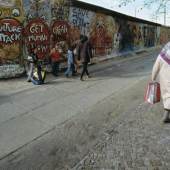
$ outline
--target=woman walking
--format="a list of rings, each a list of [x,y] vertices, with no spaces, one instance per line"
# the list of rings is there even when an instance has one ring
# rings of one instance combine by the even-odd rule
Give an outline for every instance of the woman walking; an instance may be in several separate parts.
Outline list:
[[[168,43],[167,43],[158,56],[155,63],[153,67],[152,74],[152,81],[155,81],[159,74],[159,78],[161,90],[161,94],[163,101],[164,109],[163,122],[165,123],[169,123],[170,121],[170,42]]]

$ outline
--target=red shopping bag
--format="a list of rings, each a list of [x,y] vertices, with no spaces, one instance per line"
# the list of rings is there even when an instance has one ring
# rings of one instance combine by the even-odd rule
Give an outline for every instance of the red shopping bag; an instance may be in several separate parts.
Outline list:
[[[147,88],[145,94],[144,100],[149,103],[152,104],[159,102],[160,102],[160,84],[157,82],[150,82],[149,84],[148,82]]]

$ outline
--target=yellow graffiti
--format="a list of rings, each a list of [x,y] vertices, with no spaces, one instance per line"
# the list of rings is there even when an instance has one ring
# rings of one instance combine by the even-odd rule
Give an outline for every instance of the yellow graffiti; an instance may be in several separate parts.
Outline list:
[[[53,18],[60,20],[68,20],[69,14],[69,1],[65,0],[52,0],[51,5],[52,3],[52,12],[51,10],[52,14],[52,18],[55,19]]]
[[[9,8],[0,8],[0,13],[1,13],[0,17],[4,18],[5,17],[10,17],[11,15],[11,9]]]
[[[0,48],[0,55],[1,61],[2,59],[5,60],[10,60],[17,59],[20,53],[20,47],[19,49],[20,44],[18,43],[16,44],[14,44],[2,46]]]
[[[22,21],[24,18],[24,12],[22,2],[22,0],[12,0],[4,1],[0,0],[0,19],[2,18],[9,17],[19,19],[17,20]]]

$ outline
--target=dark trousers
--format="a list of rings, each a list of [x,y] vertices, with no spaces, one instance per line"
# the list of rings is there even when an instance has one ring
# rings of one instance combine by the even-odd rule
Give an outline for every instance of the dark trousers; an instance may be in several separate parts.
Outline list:
[[[57,62],[52,62],[52,71],[53,75],[58,76],[59,70],[59,64],[61,63]]]
[[[83,62],[83,69],[81,75],[81,79],[82,79],[84,74],[86,73],[88,77],[89,74],[87,66],[88,68],[88,62]]]
[[[74,75],[77,73],[74,62],[72,65],[71,63],[72,73]]]
[[[42,71],[41,65],[37,65],[37,68],[38,78],[40,82],[44,81],[42,79],[41,69]]]

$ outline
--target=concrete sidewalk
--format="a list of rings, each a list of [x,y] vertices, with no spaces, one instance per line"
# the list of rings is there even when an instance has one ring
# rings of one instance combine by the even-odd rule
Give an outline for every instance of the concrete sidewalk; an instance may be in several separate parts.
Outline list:
[[[58,126],[67,121],[78,114],[82,114],[94,105],[117,92],[129,87],[129,85],[133,85],[139,81],[146,78],[145,76],[125,78],[119,77],[112,77],[106,76],[105,78],[99,77],[95,77],[82,83],[79,78],[67,79],[63,77],[49,79],[48,83],[41,86],[34,86],[30,83],[25,82],[24,78],[4,81],[1,82],[2,86],[0,88],[0,156],[0,160],[12,153],[39,138],[45,134],[51,131]],[[125,61],[123,60],[118,62]]]
[[[120,90],[132,83],[136,83],[136,77],[129,80],[119,78],[111,79],[97,80],[101,83],[96,83],[96,79],[94,78],[87,82],[83,83],[78,80],[66,80],[61,78],[60,80],[57,80],[50,84],[29,89],[29,90],[14,94],[1,96],[0,113],[0,159],[26,145],[40,137],[44,134],[47,133],[57,126],[68,120],[75,115],[83,113],[84,110],[86,110],[98,102],[106,98],[112,93],[116,93],[116,91]]]

